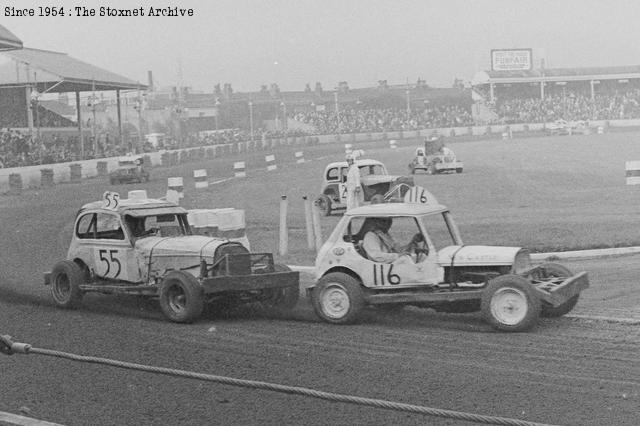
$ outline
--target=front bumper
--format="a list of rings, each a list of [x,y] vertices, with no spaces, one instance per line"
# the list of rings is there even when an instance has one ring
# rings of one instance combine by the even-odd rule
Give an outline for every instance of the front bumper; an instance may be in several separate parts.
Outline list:
[[[554,307],[557,307],[563,304],[573,297],[580,294],[580,292],[589,287],[588,272],[581,272],[571,277],[554,286],[535,286],[542,300],[550,304]]]
[[[299,271],[286,271],[282,272],[264,273],[248,275],[225,275],[213,277],[209,277],[202,280],[202,284],[205,294],[211,294],[227,292],[248,291],[252,291],[268,289],[274,289],[299,288]]]

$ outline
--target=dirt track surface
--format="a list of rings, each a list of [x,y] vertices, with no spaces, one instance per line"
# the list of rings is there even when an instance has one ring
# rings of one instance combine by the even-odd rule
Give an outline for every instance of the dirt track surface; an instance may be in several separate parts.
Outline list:
[[[165,322],[155,302],[133,298],[87,295],[81,309],[67,312],[54,307],[47,294],[30,294],[5,288],[0,291],[0,332],[37,347],[130,362],[268,382],[459,411],[565,425],[637,425],[640,400],[639,326],[596,320],[565,318],[542,321],[533,332],[512,334],[496,333],[475,314],[459,315],[437,314],[430,310],[407,308],[394,314],[368,309],[359,325],[335,327],[318,321],[307,300],[302,300],[291,315],[279,315],[256,308],[239,309],[225,314],[209,314],[196,324],[182,325]],[[35,355],[1,356],[0,411],[18,413],[25,406],[29,416],[70,425],[161,424],[466,424],[462,422],[261,391],[76,362]],[[619,264],[631,264],[628,258],[571,263],[574,270],[586,265],[596,278],[613,274],[621,290],[636,285],[635,270],[620,271]],[[591,304],[634,311],[633,303],[598,285],[587,291],[574,313],[588,312]]]
[[[616,322],[615,318],[639,318],[640,297],[637,291],[639,258],[634,256],[567,263],[575,271],[588,270],[592,284],[572,313],[581,317],[544,320],[532,332],[512,334],[494,332],[477,314],[450,315],[409,307],[393,314],[370,308],[358,325],[334,326],[319,322],[306,299],[290,315],[279,315],[250,307],[226,313],[210,313],[194,325],[181,325],[165,322],[156,303],[136,298],[87,295],[80,310],[66,311],[54,307],[47,290],[42,284],[42,273],[65,254],[71,230],[70,222],[79,206],[105,189],[100,181],[90,181],[82,185],[62,185],[41,194],[30,190],[20,197],[0,197],[2,255],[0,259],[0,332],[37,347],[144,364],[281,384],[466,412],[564,425],[637,425],[640,421],[640,325]],[[0,356],[0,410],[69,425],[246,424],[468,424],[462,422],[209,383],[31,355]],[[158,191],[172,171],[162,171],[152,187]],[[246,195],[237,207],[250,209],[253,200]],[[221,187],[219,194],[228,201],[235,191]],[[308,166],[320,170],[322,164]],[[609,322],[595,317],[613,318]]]

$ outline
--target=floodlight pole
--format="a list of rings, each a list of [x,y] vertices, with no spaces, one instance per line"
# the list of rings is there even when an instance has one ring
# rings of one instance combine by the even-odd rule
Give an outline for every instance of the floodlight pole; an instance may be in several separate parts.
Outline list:
[[[80,102],[80,92],[76,90],[76,101],[77,119],[78,131],[79,135],[80,151],[80,159],[83,160],[84,158],[84,145],[82,129],[81,105]]]

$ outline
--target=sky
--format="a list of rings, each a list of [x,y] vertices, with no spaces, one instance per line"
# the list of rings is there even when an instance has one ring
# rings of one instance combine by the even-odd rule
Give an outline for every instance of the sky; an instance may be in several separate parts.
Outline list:
[[[261,85],[277,83],[282,91],[300,91],[309,83],[313,89],[317,81],[329,91],[345,80],[351,88],[376,86],[378,80],[386,80],[390,84],[414,83],[419,77],[433,87],[450,87],[455,77],[469,82],[476,71],[490,69],[490,49],[532,48],[535,68],[544,57],[546,68],[630,65],[640,65],[640,2],[633,0],[233,0],[113,0],[65,1],[0,0],[0,23],[21,39],[26,47],[58,51],[143,83],[147,82],[147,71],[153,71],[155,83],[161,86],[187,86],[210,93],[216,83],[230,83],[235,91],[258,91]],[[98,16],[101,6],[119,9],[143,8],[145,16],[131,17],[75,16],[75,6],[94,7]],[[64,9],[65,16],[6,16],[7,8],[37,8],[55,4]],[[149,7],[176,7],[193,10],[193,17],[147,17]]]

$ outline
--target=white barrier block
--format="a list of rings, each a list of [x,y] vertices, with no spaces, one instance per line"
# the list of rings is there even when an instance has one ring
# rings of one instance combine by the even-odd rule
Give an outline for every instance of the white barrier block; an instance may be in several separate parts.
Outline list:
[[[127,198],[131,200],[132,199],[139,200],[146,199],[148,198],[146,190],[132,190],[128,192],[128,194]]]
[[[207,172],[204,168],[199,170],[194,170],[193,175],[194,173],[195,187],[196,188],[204,188],[208,187],[208,181]]]
[[[241,161],[242,162],[235,162],[234,165],[234,176],[237,177],[246,177],[246,175],[245,162]]]
[[[626,179],[626,185],[640,185],[640,161],[628,161],[625,163]]]
[[[168,180],[168,188],[169,190],[173,190],[177,192],[179,198],[184,198],[184,194],[183,179],[182,177],[169,177]]]
[[[602,126],[598,126],[597,129],[597,134],[604,134],[604,127]]]
[[[303,163],[305,162],[304,157],[304,155],[302,151],[298,151],[300,152],[295,152],[296,163]]]
[[[267,164],[267,171],[272,171],[277,169],[277,165],[275,163],[275,155],[268,155],[264,157]]]
[[[345,154],[351,154],[352,152],[352,144],[346,144],[344,145],[345,149]]]
[[[395,140],[389,140],[389,145],[391,149],[393,149],[397,148],[397,141]]]

